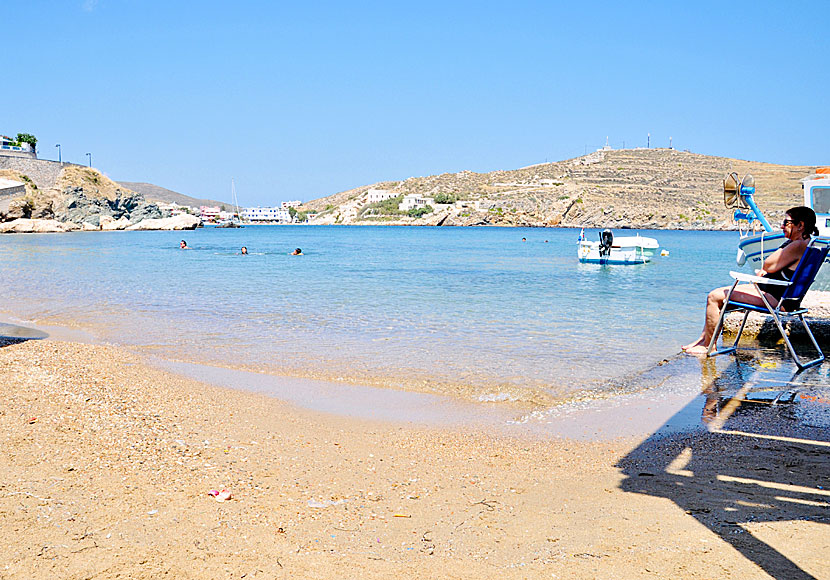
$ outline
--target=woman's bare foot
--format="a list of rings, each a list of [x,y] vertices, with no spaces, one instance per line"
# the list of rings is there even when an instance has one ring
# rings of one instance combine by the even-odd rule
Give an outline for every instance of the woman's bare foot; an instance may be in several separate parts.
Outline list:
[[[703,356],[707,355],[708,351],[708,345],[699,344],[701,345],[692,346],[689,348],[684,348],[684,353],[697,356]]]
[[[695,347],[704,345],[704,340],[702,336],[694,342],[688,344],[681,347],[682,352],[683,351],[687,351]]]

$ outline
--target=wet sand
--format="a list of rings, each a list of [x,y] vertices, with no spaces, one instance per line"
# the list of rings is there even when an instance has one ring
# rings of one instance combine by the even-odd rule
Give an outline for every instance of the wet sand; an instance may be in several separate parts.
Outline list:
[[[808,390],[795,411],[776,410],[761,421],[769,430],[763,438],[754,433],[760,421],[739,413],[715,430],[657,432],[645,423],[638,434],[612,439],[586,439],[500,432],[453,423],[440,426],[339,415],[298,407],[268,395],[202,383],[149,365],[132,353],[115,347],[47,340],[3,343],[0,353],[2,452],[0,456],[0,578],[389,578],[830,578],[830,457],[823,390]],[[720,418],[730,402],[715,396],[709,412]],[[231,500],[219,502],[208,492],[228,489]],[[591,421],[590,409],[580,420]]]

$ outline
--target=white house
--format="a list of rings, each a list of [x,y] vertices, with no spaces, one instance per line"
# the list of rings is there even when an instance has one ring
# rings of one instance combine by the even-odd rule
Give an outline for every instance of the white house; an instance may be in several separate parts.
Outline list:
[[[397,196],[392,192],[388,190],[382,189],[377,189],[373,188],[368,190],[367,195],[367,203],[373,203],[383,201]]]
[[[302,203],[301,201],[297,200],[293,201],[285,201],[281,202],[281,208],[286,210],[291,207],[298,207],[303,204]]]
[[[422,208],[433,203],[433,199],[421,196],[420,194],[406,194],[399,206],[399,211],[407,211],[414,208]]]
[[[245,208],[242,212],[243,220],[254,223],[289,223],[293,221],[288,208],[294,206],[284,206],[285,203],[293,203],[284,201],[282,207],[255,207]]]

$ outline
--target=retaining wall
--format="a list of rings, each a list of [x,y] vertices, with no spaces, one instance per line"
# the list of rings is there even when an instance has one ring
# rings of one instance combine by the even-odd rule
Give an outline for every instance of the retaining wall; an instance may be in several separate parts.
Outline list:
[[[33,159],[14,156],[8,156],[0,154],[0,169],[7,169],[17,171],[27,176],[37,185],[38,189],[47,190],[54,186],[63,167],[69,165],[76,165],[68,163],[60,163],[56,161]]]

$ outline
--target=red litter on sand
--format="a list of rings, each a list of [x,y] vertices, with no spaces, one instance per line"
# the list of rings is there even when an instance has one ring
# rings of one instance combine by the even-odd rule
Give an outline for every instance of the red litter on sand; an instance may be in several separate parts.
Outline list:
[[[28,420],[28,424],[33,424],[37,422],[38,420],[38,418],[36,417],[32,417]]]
[[[218,501],[222,502],[231,500],[233,496],[231,491],[224,489],[220,491],[215,489],[209,491],[208,494]]]

